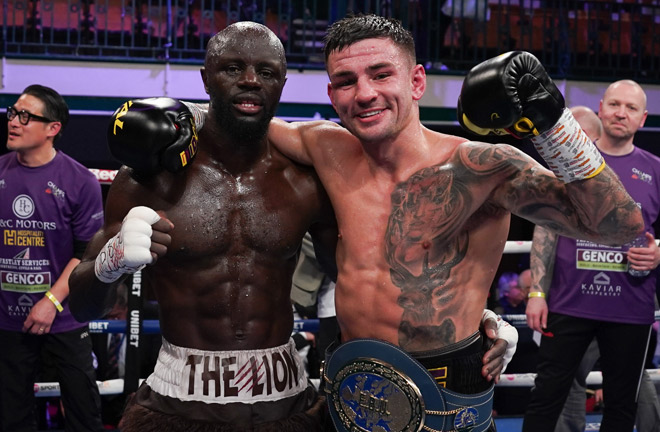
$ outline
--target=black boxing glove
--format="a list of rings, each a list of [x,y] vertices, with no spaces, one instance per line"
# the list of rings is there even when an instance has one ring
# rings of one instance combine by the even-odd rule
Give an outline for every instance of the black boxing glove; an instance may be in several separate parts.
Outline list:
[[[189,104],[170,98],[161,97],[159,98],[139,99],[126,102],[112,116],[108,129],[108,143],[111,154],[123,164],[142,174],[153,174],[164,168],[171,172],[178,172],[191,162],[196,155],[198,139],[195,121]]]
[[[605,166],[602,156],[596,147],[588,138],[565,105],[564,98],[536,57],[527,52],[515,51],[500,55],[475,66],[466,77],[459,97],[457,110],[459,122],[463,128],[479,135],[493,134],[497,135],[510,134],[518,138],[530,138],[538,152],[546,161],[549,167],[560,180],[567,182],[589,178],[598,174]]]
[[[465,129],[481,135],[495,134],[500,135],[509,133],[519,138],[532,137],[548,130],[559,120],[565,107],[564,98],[538,60],[530,53],[519,51],[513,51],[488,60],[471,69],[464,80],[458,103],[458,120]]]

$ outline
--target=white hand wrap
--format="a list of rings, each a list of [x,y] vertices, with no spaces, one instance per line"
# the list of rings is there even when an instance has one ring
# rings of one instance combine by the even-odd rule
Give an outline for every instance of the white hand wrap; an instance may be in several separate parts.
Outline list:
[[[547,131],[531,139],[537,151],[547,163],[558,179],[566,183],[593,177],[602,171],[605,166],[604,160],[598,149],[585,134],[569,109],[565,108],[562,115],[555,125]]]
[[[100,281],[107,283],[113,282],[126,273],[133,273],[151,263],[153,259],[150,251],[152,230],[152,225],[160,220],[160,216],[153,210],[147,207],[140,206],[132,208],[123,220],[120,232],[108,241],[98,255],[95,264],[95,274]]]
[[[208,111],[208,105],[202,105],[190,102],[184,101],[180,102],[187,107],[190,111],[193,116],[195,126],[198,133],[202,129],[204,125],[206,112]]]
[[[497,339],[502,339],[506,341],[508,345],[504,356],[502,373],[505,371],[507,366],[515,353],[518,340],[518,333],[516,329],[498,315],[489,309],[485,309],[482,316],[482,325],[487,319],[492,318],[497,322]]]

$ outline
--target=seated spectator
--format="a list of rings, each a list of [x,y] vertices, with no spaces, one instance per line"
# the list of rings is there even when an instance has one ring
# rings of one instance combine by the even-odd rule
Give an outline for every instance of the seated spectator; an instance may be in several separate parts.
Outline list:
[[[504,316],[514,314],[525,314],[527,296],[531,285],[531,271],[527,269],[518,274],[514,272],[504,272],[498,282],[499,303],[497,311]],[[513,374],[532,373],[536,371],[538,346],[533,339],[533,332],[528,328],[518,328],[519,339],[516,352],[507,368],[506,373]],[[494,402],[494,408],[498,415],[522,415],[525,411],[530,392],[530,387],[499,387],[495,389]]]
[[[510,272],[503,273],[499,280],[498,286],[500,313],[504,315],[513,314],[524,314],[525,312],[527,295],[531,284],[531,275],[529,270],[525,270],[520,275]],[[523,287],[520,283],[524,281]]]

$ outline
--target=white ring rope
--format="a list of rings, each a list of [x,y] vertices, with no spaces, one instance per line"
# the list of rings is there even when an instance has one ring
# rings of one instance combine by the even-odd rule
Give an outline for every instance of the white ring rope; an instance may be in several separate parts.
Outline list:
[[[503,253],[513,254],[514,253],[529,253],[531,250],[532,241],[507,241],[504,249]],[[660,244],[660,240],[656,238],[656,244]]]
[[[507,241],[504,249],[503,253],[513,254],[514,253],[529,253],[531,250],[532,241]]]

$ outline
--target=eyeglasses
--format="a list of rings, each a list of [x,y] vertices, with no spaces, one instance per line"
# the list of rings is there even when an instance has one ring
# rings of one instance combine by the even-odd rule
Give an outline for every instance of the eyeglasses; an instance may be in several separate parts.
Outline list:
[[[31,119],[42,122],[47,123],[53,122],[55,121],[42,116],[35,115],[25,110],[18,111],[12,106],[7,108],[7,117],[8,121],[13,120],[18,115],[19,121],[22,125],[28,125]]]

